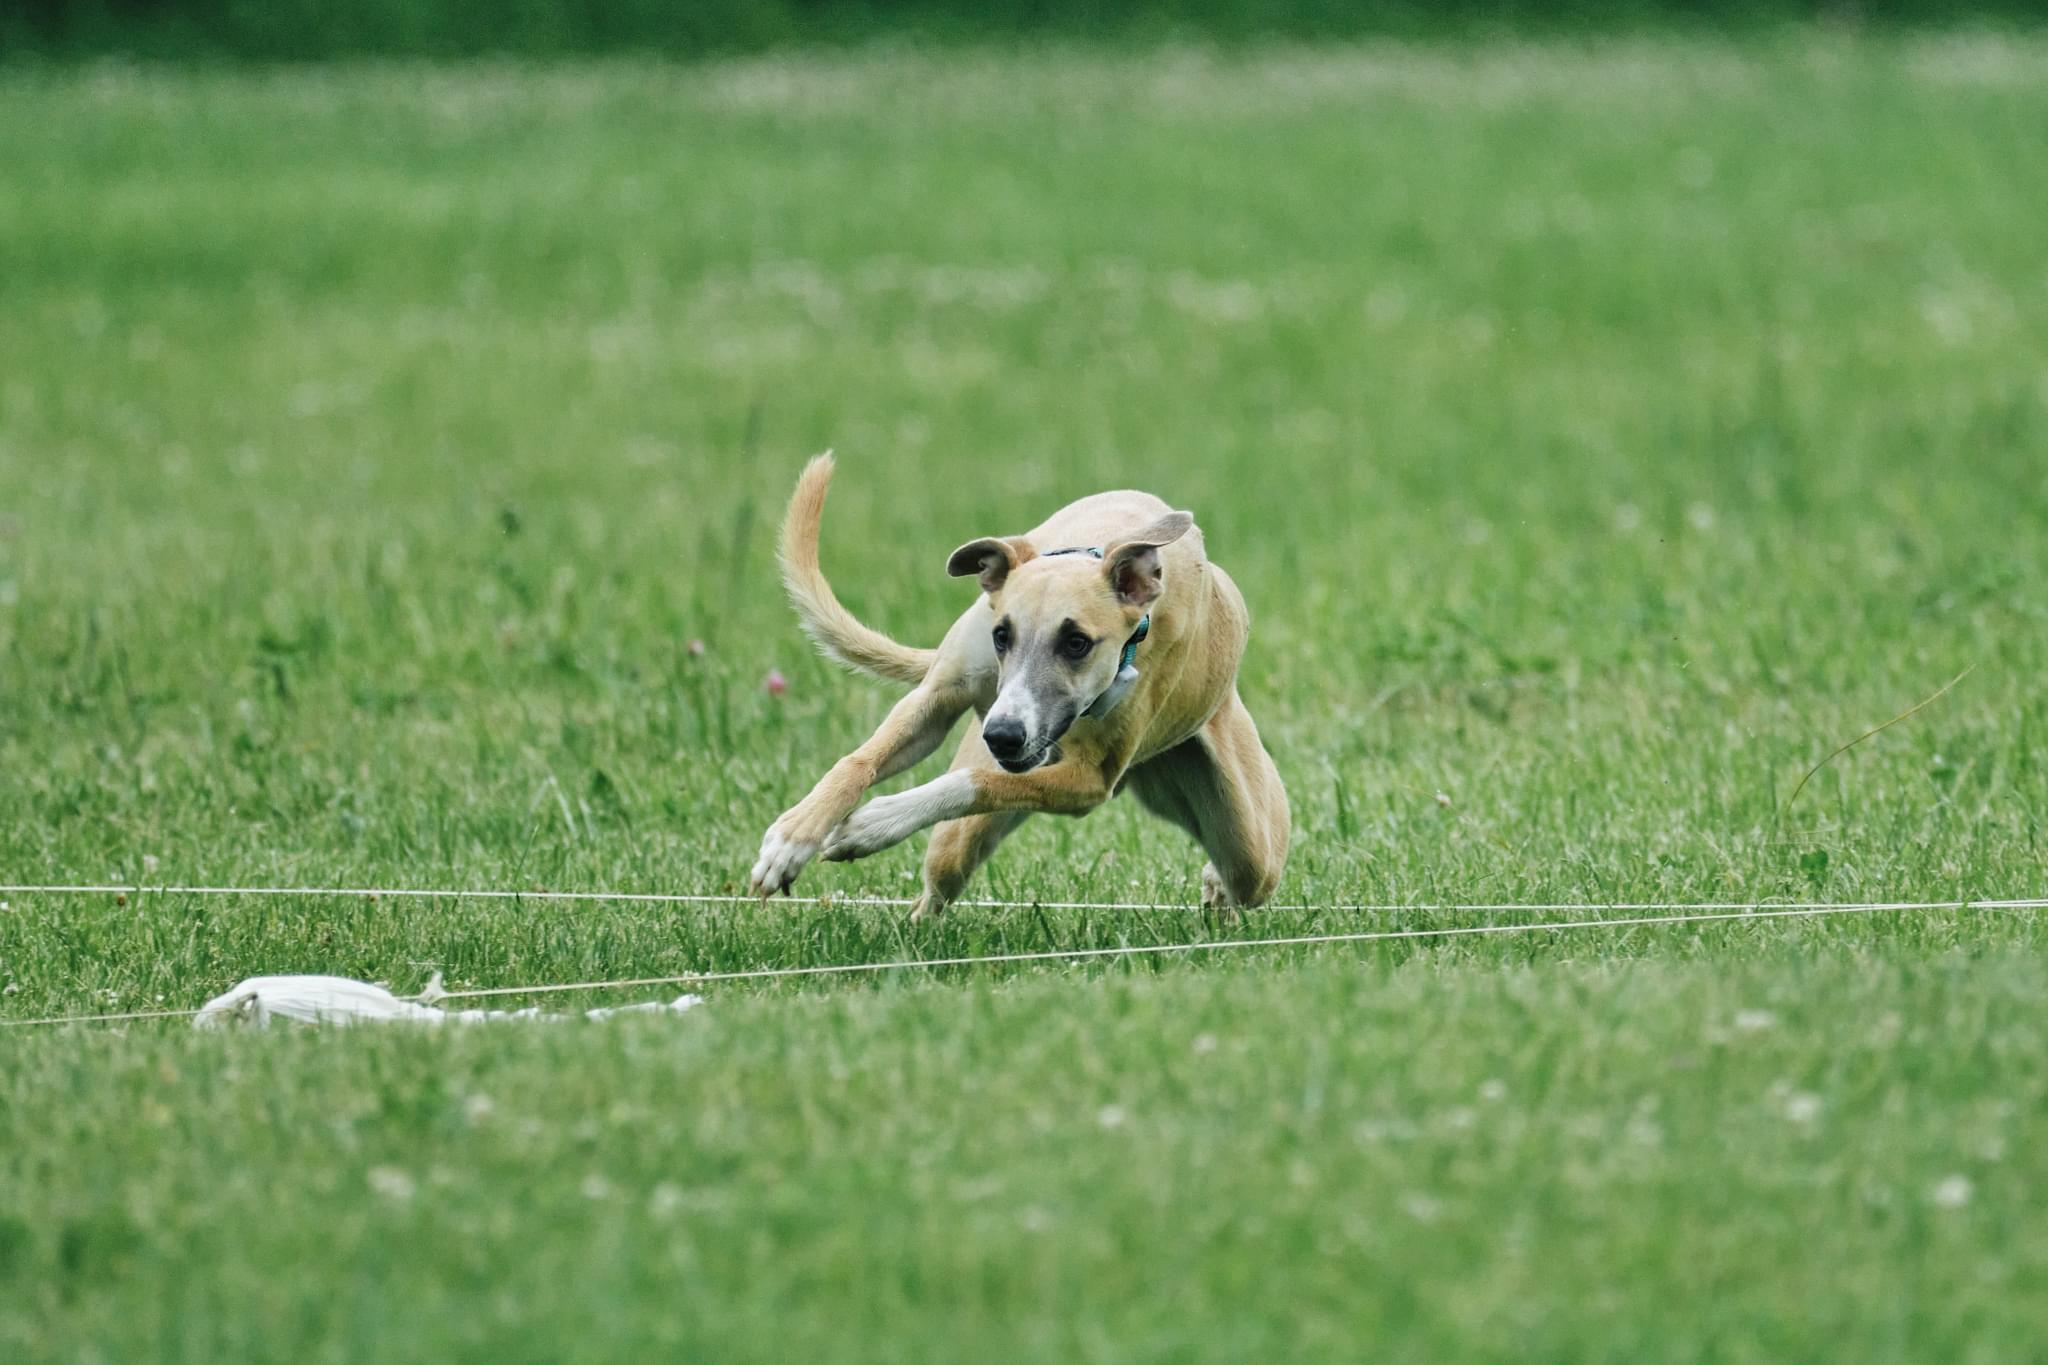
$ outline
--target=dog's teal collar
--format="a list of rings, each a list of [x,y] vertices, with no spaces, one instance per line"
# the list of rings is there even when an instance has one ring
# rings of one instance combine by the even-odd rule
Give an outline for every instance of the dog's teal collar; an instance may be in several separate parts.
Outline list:
[[[1122,649],[1118,670],[1110,685],[1081,713],[1085,716],[1098,718],[1109,714],[1127,696],[1141,676],[1135,666],[1137,646],[1148,637],[1150,625],[1149,611],[1140,621]],[[1105,553],[1099,546],[1065,548],[1046,552],[1045,558],[1084,553],[1100,561]]]
[[[1118,670],[1110,685],[1082,712],[1084,716],[1099,718],[1107,715],[1116,708],[1135,686],[1141,675],[1135,665],[1137,646],[1148,637],[1151,617],[1147,612],[1123,646]]]
[[[1120,669],[1133,667],[1135,662],[1137,646],[1148,638],[1150,625],[1150,617],[1148,612],[1139,622],[1133,634],[1125,643],[1120,662]]]

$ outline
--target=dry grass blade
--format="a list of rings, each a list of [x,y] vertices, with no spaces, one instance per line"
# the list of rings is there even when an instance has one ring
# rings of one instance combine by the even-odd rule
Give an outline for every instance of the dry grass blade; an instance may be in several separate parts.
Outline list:
[[[1833,750],[1805,773],[1778,811],[1778,818],[1782,819],[1784,812],[1789,809],[1813,777],[1836,758],[1871,738],[1903,722],[1933,704],[1967,677],[1976,667],[1972,664],[1926,698],[1887,721],[1864,732]]]

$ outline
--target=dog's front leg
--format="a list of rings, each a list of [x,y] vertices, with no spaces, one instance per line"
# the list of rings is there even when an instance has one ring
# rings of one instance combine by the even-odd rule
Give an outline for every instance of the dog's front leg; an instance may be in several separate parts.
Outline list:
[[[803,800],[779,817],[765,834],[749,879],[753,893],[763,897],[788,889],[819,850],[829,832],[849,814],[869,787],[918,763],[936,748],[973,701],[969,692],[957,686],[921,686],[900,700],[871,739],[835,764]]]
[[[938,778],[897,795],[879,797],[856,810],[829,832],[821,854],[830,861],[850,861],[879,852],[934,824],[971,815],[1018,811],[1083,815],[1106,801],[1114,788],[1096,765],[1063,761],[1019,775],[982,767],[955,769]]]

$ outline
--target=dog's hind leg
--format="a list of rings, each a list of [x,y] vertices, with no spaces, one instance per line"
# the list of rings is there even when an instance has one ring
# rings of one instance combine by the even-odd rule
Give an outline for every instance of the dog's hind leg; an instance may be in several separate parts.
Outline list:
[[[1192,833],[1210,857],[1202,873],[1204,905],[1222,909],[1257,906],[1270,898],[1284,869],[1290,833],[1290,812],[1284,787],[1247,710],[1234,693],[1195,737],[1131,770],[1127,777],[1134,794],[1149,809]]]
[[[1026,817],[1028,812],[1005,811],[946,820],[933,827],[923,866],[923,887],[910,916],[915,921],[937,917],[957,898],[976,870]],[[987,756],[980,734],[980,717],[971,717],[963,741],[950,767],[956,769],[972,766]]]

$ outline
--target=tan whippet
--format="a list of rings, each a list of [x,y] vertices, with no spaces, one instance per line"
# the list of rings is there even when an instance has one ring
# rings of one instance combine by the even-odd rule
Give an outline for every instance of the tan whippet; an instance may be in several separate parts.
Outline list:
[[[1128,785],[1149,809],[1189,831],[1209,854],[1202,878],[1204,905],[1221,908],[1258,905],[1270,897],[1282,873],[1289,839],[1289,808],[1282,782],[1235,687],[1250,624],[1244,601],[1228,574],[1207,559],[1192,517],[1143,492],[1113,491],[1075,501],[1026,535],[972,541],[951,554],[948,572],[978,578],[984,597],[956,621],[936,650],[907,647],[860,623],[838,602],[820,567],[817,543],[833,462],[829,452],[812,460],[798,481],[781,532],[784,581],[805,629],[828,656],[877,676],[914,685],[869,740],[836,763],[805,798],[770,826],[750,878],[755,894],[786,892],[813,856],[842,861],[868,856],[935,824],[913,919],[941,913],[995,848],[1030,812],[1085,815]],[[858,804],[868,788],[929,756],[968,709],[976,713],[947,774],[906,791]]]

